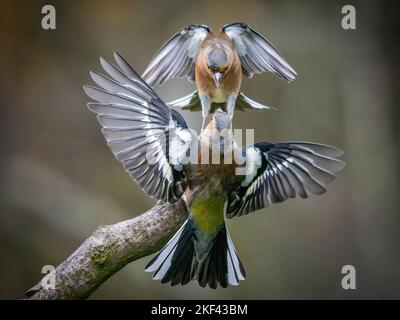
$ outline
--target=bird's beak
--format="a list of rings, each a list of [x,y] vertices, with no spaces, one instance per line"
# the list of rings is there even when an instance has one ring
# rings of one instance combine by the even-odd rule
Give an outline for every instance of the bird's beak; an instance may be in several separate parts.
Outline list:
[[[223,73],[219,72],[215,72],[214,75],[214,79],[216,87],[218,88],[220,84],[221,80],[223,76]]]

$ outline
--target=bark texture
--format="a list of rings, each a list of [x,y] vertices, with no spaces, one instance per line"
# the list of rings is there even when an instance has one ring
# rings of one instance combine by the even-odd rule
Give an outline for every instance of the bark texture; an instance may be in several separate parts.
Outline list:
[[[133,219],[121,222],[113,225],[101,226],[69,257],[55,269],[55,289],[44,288],[41,281],[25,293],[29,299],[86,299],[103,283],[111,276],[131,262],[156,252],[166,243],[179,228],[188,215],[187,208],[184,200],[180,199],[172,204],[158,203],[150,210]]]

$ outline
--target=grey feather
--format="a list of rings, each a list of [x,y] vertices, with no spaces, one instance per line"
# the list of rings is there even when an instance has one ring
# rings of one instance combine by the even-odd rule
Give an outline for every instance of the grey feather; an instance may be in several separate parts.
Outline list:
[[[188,110],[193,112],[202,110],[202,107],[198,92],[197,90],[185,96],[172,101],[166,104],[171,108],[176,107],[182,108],[184,110]],[[267,106],[257,102],[251,99],[241,92],[239,92],[235,102],[235,108],[240,111],[251,110],[255,110],[276,109],[273,107]],[[224,109],[225,111],[226,107],[224,103],[213,103],[211,106],[211,112],[213,112],[219,108]]]
[[[161,200],[168,201],[174,201],[182,195],[186,185],[184,172],[175,170],[175,165],[169,164],[169,147],[173,144],[185,149],[190,140],[191,135],[185,135],[186,142],[177,134],[171,135],[171,132],[187,130],[187,126],[183,118],[175,111],[171,111],[168,107],[149,86],[119,54],[115,52],[114,56],[118,67],[102,58],[100,60],[104,69],[112,78],[107,77],[97,72],[91,72],[91,77],[101,88],[89,86],[84,86],[84,90],[89,97],[96,101],[88,103],[88,108],[96,114],[106,141],[114,155],[123,165],[126,170],[147,194]]]
[[[144,72],[142,76],[149,85],[161,84],[172,78],[187,77],[190,81],[194,81],[195,77],[194,70],[194,63],[199,51],[202,42],[210,31],[208,27],[204,25],[190,25],[185,27],[166,42],[156,54],[153,58]]]
[[[257,143],[253,146],[243,149],[246,154],[251,151],[259,155],[257,159],[246,159],[253,168],[257,168],[255,172],[250,172],[244,176],[241,184],[235,187],[228,197],[226,207],[226,214],[230,218],[247,214],[266,207],[273,203],[278,203],[297,196],[305,199],[311,194],[320,195],[326,191],[326,185],[335,179],[335,174],[345,166],[345,162],[335,159],[343,154],[340,149],[322,144],[298,141],[290,141],[273,144],[265,142]]]

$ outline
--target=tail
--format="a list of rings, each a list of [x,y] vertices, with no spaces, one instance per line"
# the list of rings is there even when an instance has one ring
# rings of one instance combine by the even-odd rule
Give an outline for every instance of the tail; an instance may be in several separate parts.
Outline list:
[[[245,280],[245,272],[237,254],[225,225],[225,223],[213,238],[205,256],[201,260],[195,250],[197,241],[196,230],[191,218],[189,217],[179,230],[161,251],[150,261],[145,270],[147,272],[154,272],[153,280],[161,280],[161,284],[171,282],[172,286],[179,284],[184,285],[188,283],[196,278],[200,286],[204,287],[207,285],[211,288],[215,289],[219,285],[224,288],[229,284],[234,285],[238,285],[240,280]]]
[[[170,108],[175,107],[179,107],[184,110],[195,111],[201,111],[202,107],[201,102],[198,91],[196,90],[188,95],[184,96],[168,103],[167,104]],[[264,105],[251,99],[245,95],[240,91],[236,99],[235,105],[235,109],[242,111],[249,110],[277,109],[276,108]],[[225,110],[225,103],[213,103],[210,110],[212,113],[220,107]]]

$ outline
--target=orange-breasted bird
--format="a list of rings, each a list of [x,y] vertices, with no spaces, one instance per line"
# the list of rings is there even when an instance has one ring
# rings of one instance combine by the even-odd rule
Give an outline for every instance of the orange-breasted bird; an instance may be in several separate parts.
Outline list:
[[[156,84],[161,84],[169,79],[179,77],[185,77],[196,84],[197,90],[189,95],[171,102],[167,105],[173,107],[177,106],[193,111],[202,110],[204,128],[208,114],[219,107],[225,110],[232,117],[235,107],[240,110],[249,109],[265,109],[269,108],[249,98],[240,92],[242,74],[250,78],[255,74],[270,71],[288,81],[294,80],[296,75],[295,71],[283,58],[267,39],[247,25],[242,23],[233,23],[224,26],[217,35],[207,25],[190,25],[185,27],[164,44],[151,61],[143,74],[143,78],[152,86]]]
[[[170,109],[144,80],[135,72],[121,56],[114,54],[116,66],[101,58],[101,65],[110,77],[91,71],[92,78],[100,88],[85,86],[85,93],[96,102],[88,102],[89,109],[96,113],[107,143],[116,157],[131,176],[147,194],[170,203],[183,196],[190,212],[187,220],[167,244],[148,264],[145,271],[154,272],[154,279],[173,285],[186,284],[192,280],[197,280],[200,286],[214,288],[218,286],[237,285],[245,278],[245,271],[239,259],[225,224],[225,217],[231,218],[247,214],[297,196],[305,199],[311,194],[323,194],[326,190],[326,184],[334,180],[334,174],[344,167],[344,163],[336,158],[342,155],[342,151],[334,147],[317,143],[294,141],[273,143],[260,142],[239,150],[233,138],[230,115],[218,108],[207,126],[198,137],[192,133],[179,113]],[[227,158],[233,161],[221,161]]]

